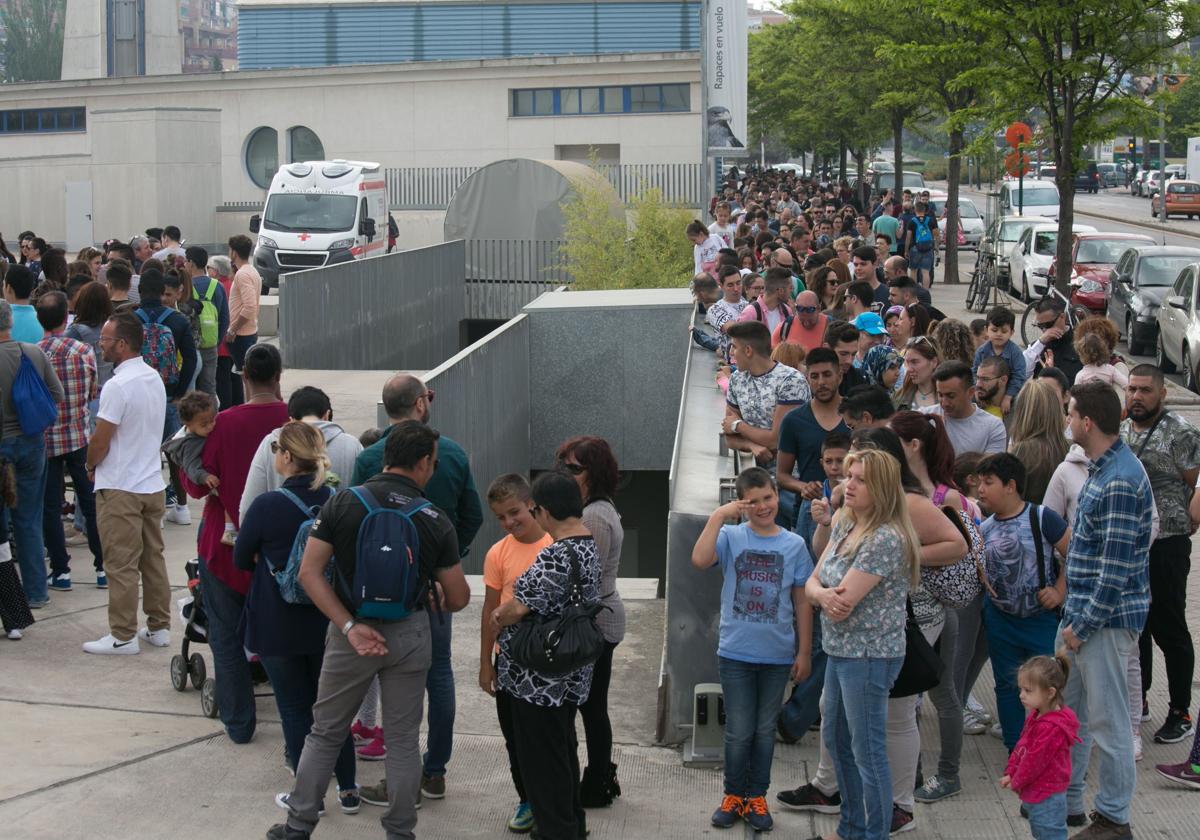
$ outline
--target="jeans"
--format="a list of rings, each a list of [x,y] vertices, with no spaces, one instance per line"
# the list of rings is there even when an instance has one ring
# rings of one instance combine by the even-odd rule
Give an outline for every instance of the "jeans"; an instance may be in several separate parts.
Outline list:
[[[814,612],[813,619],[813,632],[810,676],[804,681],[795,685],[790,697],[780,712],[782,727],[790,736],[800,739],[821,716],[820,707],[821,694],[824,686],[827,658],[821,646],[821,625],[820,616]]]
[[[1130,629],[1106,627],[1095,631],[1076,653],[1065,648],[1060,632],[1054,647],[1066,650],[1071,663],[1069,678],[1064,694],[1067,705],[1075,711],[1080,724],[1078,733],[1081,743],[1073,745],[1071,753],[1072,773],[1066,800],[1070,813],[1085,813],[1083,798],[1086,777],[1093,741],[1099,754],[1099,788],[1093,803],[1094,809],[1112,821],[1121,824],[1129,823],[1130,805],[1136,782],[1136,777],[1126,684],[1127,660],[1137,642],[1137,633]]]
[[[784,692],[790,673],[790,665],[758,664],[719,657],[718,668],[726,713],[724,737],[724,793],[747,798],[765,796],[770,782],[770,771],[773,758],[776,725]]]
[[[192,387],[196,390],[209,394],[215,397],[216,391],[217,347],[198,349],[199,362],[197,375]]]
[[[186,498],[178,476],[178,469],[168,460],[168,473],[169,479],[165,494],[167,506],[186,503]],[[164,419],[164,429],[163,438],[164,442],[174,435],[183,426],[179,417],[177,404],[168,399]]]
[[[1168,682],[1170,708],[1179,711],[1189,710],[1191,703],[1191,687],[1195,663],[1193,642],[1188,626],[1185,612],[1188,576],[1190,569],[1191,539],[1185,535],[1157,539],[1151,546],[1149,557],[1149,579],[1151,602],[1145,627],[1141,635],[1140,650],[1143,695],[1149,691],[1152,681],[1153,648],[1155,643],[1162,650]]]
[[[13,547],[20,571],[22,585],[27,601],[32,605],[48,601],[47,580],[43,534],[43,515],[46,473],[46,462],[43,434],[13,436],[0,441],[0,456],[12,463],[16,476],[17,506],[10,511],[6,508],[2,523],[4,539],[8,532],[8,515],[12,516]]]
[[[612,727],[608,712],[608,699],[612,668],[612,662],[616,644],[606,642],[604,651],[594,665],[591,686],[587,700],[578,707],[584,727],[589,769],[607,779],[612,761]]]
[[[96,517],[95,499],[92,482],[88,478],[86,467],[87,446],[71,452],[47,459],[42,527],[46,550],[49,555],[51,575],[70,574],[69,556],[67,551],[61,517],[62,496],[64,468],[71,477],[75,491],[77,509],[82,511],[90,551],[93,555],[94,567],[98,572],[103,570],[103,557]]]
[[[235,403],[233,397],[233,384],[236,378],[240,387],[240,379],[233,374],[233,367],[234,361],[232,356],[219,356],[217,361],[216,380],[216,396],[221,410],[241,403]]]
[[[940,751],[936,774],[941,778],[950,781],[959,781],[960,765],[963,742],[963,699],[959,695],[953,675],[958,642],[958,613],[952,609],[944,609],[945,619],[939,638],[938,651],[945,667],[944,676],[935,687],[929,690],[928,695],[937,712],[940,741]]]
[[[312,727],[313,719],[313,707],[317,699],[323,656],[323,652],[312,654],[288,656],[261,656],[261,662],[270,679],[281,720],[289,764],[293,769],[299,765],[305,741]],[[353,790],[355,786],[355,755],[353,739],[348,733],[334,768],[339,790]]]
[[[451,643],[452,627],[451,614],[431,610],[428,617],[432,647],[432,660],[426,679],[426,688],[429,699],[428,717],[427,750],[422,757],[423,771],[426,776],[439,777],[444,776],[451,756],[456,708],[454,678],[451,663]]]
[[[1058,619],[1054,613],[1046,611],[1025,617],[1017,617],[998,610],[989,598],[984,601],[984,619],[995,682],[998,715],[1005,745],[1010,753],[1014,749],[1023,729],[1026,712],[1020,701],[1017,680],[1017,671],[1026,660],[1037,655],[1054,656]],[[1126,683],[1122,676],[1122,687]],[[1126,672],[1123,664],[1122,675]]]
[[[892,782],[887,753],[886,734],[889,692],[903,663],[903,658],[853,658],[829,656],[826,672],[823,737],[835,760],[835,770],[842,802],[837,832],[843,840],[885,840],[889,837],[892,813]]]
[[[811,516],[811,508],[812,500],[803,500],[797,510],[795,521],[794,532],[804,540],[810,556],[814,557],[818,556],[813,547],[813,541],[816,526]]]
[[[706,350],[714,352],[720,347],[720,339],[704,330],[699,328],[693,328],[692,332],[695,343],[699,346]]]
[[[779,501],[775,523],[785,530],[791,531],[795,526],[799,498],[792,490],[780,489],[778,493]]]
[[[256,714],[253,684],[239,625],[245,603],[245,597],[214,577],[208,569],[204,559],[200,557],[199,570],[204,608],[209,619],[208,638],[213,657],[216,683],[216,696],[221,719],[231,740],[240,744],[250,742],[256,727]]]
[[[1037,803],[1025,803],[1028,814],[1030,828],[1034,840],[1067,840],[1067,809],[1065,793],[1056,793]]]

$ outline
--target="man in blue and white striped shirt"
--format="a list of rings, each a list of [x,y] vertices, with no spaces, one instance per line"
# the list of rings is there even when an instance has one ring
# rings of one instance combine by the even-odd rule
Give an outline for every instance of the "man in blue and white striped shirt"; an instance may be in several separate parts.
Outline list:
[[[1072,665],[1064,699],[1079,717],[1082,742],[1072,747],[1072,779],[1067,795],[1068,814],[1082,816],[1085,779],[1093,740],[1099,753],[1099,789],[1094,801],[1093,826],[1075,837],[1132,838],[1129,822],[1130,802],[1137,782],[1126,682],[1126,668],[1146,619],[1149,603],[1148,566],[1153,500],[1149,481],[1136,456],[1118,437],[1122,406],[1112,387],[1104,383],[1088,383],[1072,388],[1068,416],[1073,441],[1081,445],[1090,461],[1089,475],[1080,492],[1066,564],[1067,594],[1060,632],[1060,646],[1068,650]]]

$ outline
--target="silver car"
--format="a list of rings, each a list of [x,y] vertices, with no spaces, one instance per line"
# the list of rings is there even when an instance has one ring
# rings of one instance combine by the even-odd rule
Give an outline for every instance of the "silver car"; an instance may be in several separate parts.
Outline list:
[[[1200,362],[1200,263],[1193,263],[1180,272],[1158,313],[1159,332],[1156,350],[1156,364],[1165,372],[1172,372],[1178,368],[1182,375],[1185,387],[1197,392],[1197,366]]]
[[[977,207],[971,200],[959,197],[959,222],[967,247],[978,248],[984,233],[984,220]],[[946,203],[945,199],[932,199],[931,204],[931,210],[939,220],[939,228],[943,249],[945,244],[946,221],[945,216]]]

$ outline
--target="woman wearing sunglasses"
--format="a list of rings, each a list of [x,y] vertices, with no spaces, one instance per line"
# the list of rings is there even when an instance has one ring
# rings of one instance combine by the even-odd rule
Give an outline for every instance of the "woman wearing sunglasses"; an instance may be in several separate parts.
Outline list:
[[[606,640],[605,651],[595,665],[590,694],[580,708],[587,742],[588,762],[581,784],[581,801],[584,807],[605,807],[622,793],[616,776],[617,766],[612,760],[612,729],[607,706],[614,651],[625,635],[625,611],[616,584],[624,533],[619,514],[613,503],[619,476],[618,464],[607,441],[600,437],[582,436],[567,440],[558,448],[557,461],[563,471],[572,476],[578,486],[584,502],[582,522],[594,538],[601,569],[600,589],[602,609],[596,620]]]

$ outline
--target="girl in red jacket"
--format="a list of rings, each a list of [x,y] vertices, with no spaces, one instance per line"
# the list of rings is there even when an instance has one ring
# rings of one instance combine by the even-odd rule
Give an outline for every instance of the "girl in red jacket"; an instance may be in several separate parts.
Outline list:
[[[1021,735],[1011,755],[1000,784],[1016,792],[1027,809],[1031,831],[1035,840],[1067,840],[1067,809],[1065,793],[1071,777],[1070,753],[1072,744],[1078,741],[1077,732],[1079,723],[1073,711],[1064,705],[1063,697],[1070,666],[1065,656],[1060,653],[1056,657],[1036,656],[1026,661],[1018,671],[1019,700],[1029,712]]]

